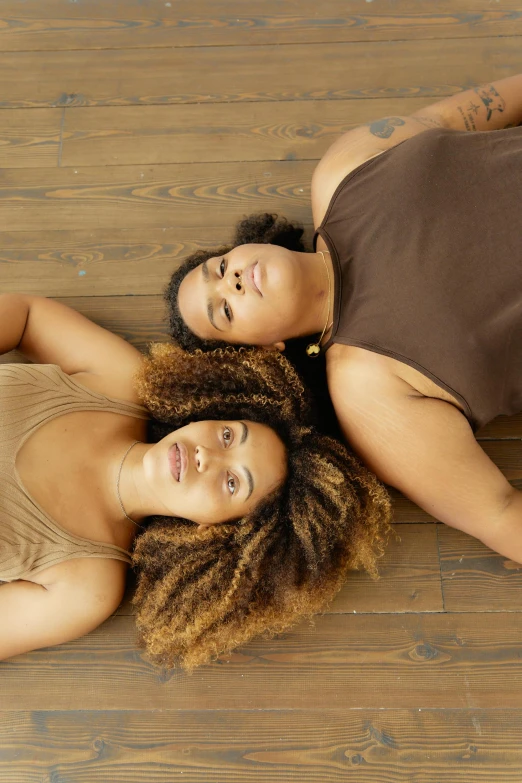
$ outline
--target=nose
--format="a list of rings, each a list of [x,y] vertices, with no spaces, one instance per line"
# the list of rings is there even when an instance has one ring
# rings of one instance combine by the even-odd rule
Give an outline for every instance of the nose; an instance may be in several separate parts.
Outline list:
[[[245,287],[242,278],[242,272],[237,270],[226,273],[224,278],[219,281],[221,290],[220,293],[224,296],[230,296],[230,294],[238,294],[243,295],[245,292]]]
[[[198,472],[205,472],[207,465],[207,456],[205,448],[201,446],[196,446],[195,451],[195,460],[196,468]]]
[[[204,473],[211,469],[218,470],[220,465],[220,456],[219,449],[215,450],[202,445],[197,445],[195,448],[195,460],[196,468],[199,473]]]

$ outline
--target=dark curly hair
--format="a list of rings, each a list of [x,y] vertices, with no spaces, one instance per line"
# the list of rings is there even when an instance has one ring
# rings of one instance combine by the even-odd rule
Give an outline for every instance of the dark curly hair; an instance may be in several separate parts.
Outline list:
[[[156,435],[161,437],[161,427],[181,426],[194,419],[247,418],[274,427],[287,447],[288,473],[284,484],[263,500],[252,513],[235,523],[213,526],[201,532],[188,520],[154,517],[135,543],[134,562],[139,581],[134,599],[139,637],[151,660],[168,667],[179,663],[188,670],[251,639],[255,634],[280,632],[324,606],[336,594],[350,568],[363,568],[375,575],[377,558],[382,552],[389,528],[390,504],[386,489],[341,443],[316,433],[309,423],[309,412],[300,379],[280,352],[230,348],[188,354],[174,345],[154,345],[136,381],[141,398],[158,421]]]
[[[222,341],[202,339],[193,333],[184,322],[179,309],[178,299],[180,286],[187,274],[208,259],[225,255],[238,246],[244,244],[275,244],[299,252],[304,252],[308,249],[303,240],[304,229],[301,225],[289,223],[284,217],[269,213],[251,214],[239,222],[236,227],[232,243],[212,250],[200,250],[187,257],[173,274],[164,293],[168,308],[170,332],[175,341],[187,351],[192,352],[198,349],[208,351],[231,345]],[[305,349],[311,339],[307,336],[290,340],[286,344],[285,355],[301,377],[311,396],[321,431],[340,439],[341,437],[336,417],[326,385],[325,358],[324,353],[311,360],[305,355]],[[235,344],[234,348],[246,347]]]
[[[275,214],[262,213],[248,216],[237,224],[232,244],[208,251],[200,250],[187,257],[173,274],[164,294],[168,307],[170,327],[170,332],[175,341],[187,351],[193,351],[197,349],[208,350],[228,345],[221,341],[201,339],[188,329],[180,314],[178,300],[180,286],[187,274],[208,259],[227,254],[237,246],[245,244],[273,244],[304,253],[306,248],[302,240],[304,229],[300,226],[289,223],[286,219]]]

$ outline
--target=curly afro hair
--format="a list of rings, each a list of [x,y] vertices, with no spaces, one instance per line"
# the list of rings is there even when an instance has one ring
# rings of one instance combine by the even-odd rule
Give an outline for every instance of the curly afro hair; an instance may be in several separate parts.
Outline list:
[[[227,348],[189,354],[174,345],[155,345],[136,380],[140,395],[156,420],[156,436],[162,436],[161,428],[179,427],[195,419],[244,418],[271,425],[279,434],[287,449],[288,473],[284,484],[258,504],[255,510],[234,524],[217,525],[201,531],[186,520],[155,516],[137,540],[133,557],[139,584],[134,598],[140,642],[153,662],[170,667],[178,663],[189,670],[250,640],[255,634],[280,632],[322,608],[339,590],[350,568],[363,568],[375,576],[377,558],[382,552],[389,529],[390,505],[386,490],[370,472],[336,440],[320,435],[310,426],[309,411],[301,381],[285,357],[275,351]]]

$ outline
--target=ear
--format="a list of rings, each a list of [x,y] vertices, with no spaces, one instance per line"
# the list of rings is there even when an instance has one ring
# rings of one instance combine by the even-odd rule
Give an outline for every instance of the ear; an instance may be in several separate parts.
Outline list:
[[[197,530],[200,531],[208,529],[211,526],[203,524],[199,524],[197,527]]]
[[[273,344],[275,348],[281,352],[283,352],[285,349],[285,342],[281,341],[280,341]]]

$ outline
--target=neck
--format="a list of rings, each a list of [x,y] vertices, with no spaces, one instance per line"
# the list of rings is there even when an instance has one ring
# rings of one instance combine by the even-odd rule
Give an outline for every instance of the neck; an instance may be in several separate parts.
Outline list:
[[[147,516],[160,515],[172,516],[172,510],[165,507],[155,496],[146,477],[144,466],[144,458],[153,444],[138,442],[133,439],[127,438],[114,444],[105,464],[104,477],[104,494],[107,513],[116,529],[125,524],[134,538],[138,526]],[[120,499],[125,513],[130,519],[126,518],[120,505]]]
[[[323,250],[324,260],[321,252],[309,253],[295,253],[296,259],[300,266],[300,277],[303,307],[301,308],[299,322],[293,326],[290,338],[321,334],[325,325],[330,325],[333,319],[334,295],[334,277],[333,268],[329,251]]]

